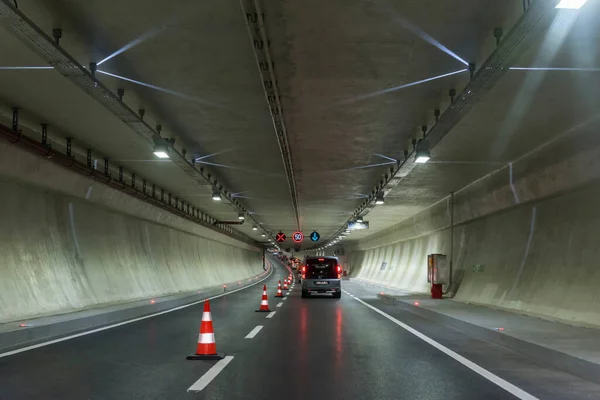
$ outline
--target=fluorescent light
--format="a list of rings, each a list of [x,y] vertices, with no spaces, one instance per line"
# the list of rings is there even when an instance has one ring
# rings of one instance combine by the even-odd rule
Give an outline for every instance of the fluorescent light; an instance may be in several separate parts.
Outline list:
[[[243,213],[239,213],[238,215],[238,219],[241,220],[245,220],[245,217]]]
[[[428,150],[424,149],[419,149],[416,151],[415,162],[418,163],[422,164],[427,162],[430,158],[430,154]]]
[[[161,159],[168,159],[170,158],[166,151],[154,151],[153,154],[157,157]]]
[[[588,0],[561,0],[555,8],[560,9],[578,9],[582,7],[587,1]]]
[[[264,233],[260,235],[263,237],[266,237],[266,234]]]
[[[153,153],[155,156],[161,159],[166,159],[170,158],[167,146],[161,143],[157,143],[155,142]]]
[[[257,231],[258,229],[256,225],[254,225],[252,229],[253,231]]]
[[[363,221],[363,217],[361,216],[359,216],[356,218],[356,222],[362,223]]]
[[[375,203],[377,205],[382,205],[386,202],[385,201],[383,192],[379,192],[377,195]]]
[[[219,201],[223,200],[221,198],[220,192],[217,190],[213,190],[212,197],[213,200],[215,201]]]

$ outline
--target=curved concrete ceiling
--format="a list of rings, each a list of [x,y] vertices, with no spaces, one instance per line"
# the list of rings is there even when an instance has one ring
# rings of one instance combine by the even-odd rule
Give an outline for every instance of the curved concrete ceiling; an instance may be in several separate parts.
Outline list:
[[[323,239],[335,234],[371,191],[385,169],[402,159],[423,126],[434,125],[433,109],[447,109],[449,88],[462,89],[470,79],[465,62],[482,63],[495,48],[494,28],[502,27],[506,34],[522,14],[523,1],[483,2],[477,0],[451,1],[288,1],[261,2],[290,150],[299,206],[300,227],[304,232],[319,231]],[[186,0],[152,3],[141,1],[17,0],[19,10],[45,33],[62,28],[61,46],[81,64],[99,63],[97,78],[111,90],[125,89],[124,102],[134,110],[145,109],[149,126],[162,125],[164,137],[177,136],[188,152],[243,203],[250,214],[270,232],[284,231],[289,239],[297,226],[283,162],[241,3],[235,0],[204,2]],[[572,98],[580,84],[597,85],[587,78],[592,72],[549,72],[533,77],[538,72],[510,71],[432,151],[432,162],[415,170],[388,194],[386,205],[372,210],[370,230],[352,234],[357,239],[392,225],[549,140],[582,119],[588,118],[597,106],[597,96],[582,95],[565,107],[560,98]],[[34,132],[39,122],[49,122],[56,139],[69,136],[83,147],[89,147],[219,219],[232,220],[238,217],[231,207],[211,201],[211,184],[201,185],[168,161],[156,161],[151,147],[104,107],[52,69],[4,69],[0,71],[0,97],[6,106],[2,111],[5,120],[10,117],[9,105],[21,106],[24,120]],[[600,66],[598,52],[586,46],[599,37],[600,27],[589,15],[598,15],[599,2],[590,0],[577,23],[564,21],[531,47],[519,62],[520,66],[545,66]],[[0,41],[1,67],[46,66],[39,56],[6,32]],[[261,241],[251,223],[234,228]],[[548,38],[558,37],[565,31],[553,54],[548,55]]]

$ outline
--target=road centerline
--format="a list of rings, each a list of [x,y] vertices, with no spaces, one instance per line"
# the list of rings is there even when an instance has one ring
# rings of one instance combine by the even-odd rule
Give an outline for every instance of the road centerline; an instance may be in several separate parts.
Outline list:
[[[270,319],[275,315],[276,311],[273,311],[269,313],[266,317],[268,319]]]

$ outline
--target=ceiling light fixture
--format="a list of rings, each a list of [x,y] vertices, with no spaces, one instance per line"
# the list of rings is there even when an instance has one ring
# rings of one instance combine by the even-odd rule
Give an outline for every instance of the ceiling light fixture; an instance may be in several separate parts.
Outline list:
[[[258,229],[256,225],[255,224],[252,228],[253,231],[257,231]]]
[[[262,237],[266,237],[266,234],[264,233],[261,234]]]
[[[215,189],[213,189],[212,196],[212,200],[216,201],[220,201],[222,200],[221,195],[219,191]]]
[[[238,216],[238,220],[245,220],[245,218],[244,213],[239,213]]]
[[[418,149],[416,152],[415,158],[415,162],[418,163],[423,164],[429,161],[430,157],[430,153],[429,150],[425,149]]]
[[[359,216],[356,218],[356,222],[362,223],[363,221],[363,217],[361,216]]]
[[[555,8],[560,9],[578,9],[582,7],[587,1],[588,0],[561,0]]]
[[[376,198],[375,204],[378,205],[383,205],[385,203],[384,194],[381,190],[377,195]]]
[[[153,154],[157,157],[161,159],[169,159],[170,157],[168,152],[168,148],[166,145],[156,144],[155,144],[153,152]]]

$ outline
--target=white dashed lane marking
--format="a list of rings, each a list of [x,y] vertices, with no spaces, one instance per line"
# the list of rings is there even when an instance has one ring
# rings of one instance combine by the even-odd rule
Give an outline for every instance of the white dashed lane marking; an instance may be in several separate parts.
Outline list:
[[[197,381],[189,388],[188,387],[188,392],[199,392],[203,390],[232,360],[235,357],[231,356],[227,356],[218,362],[210,369]]]
[[[255,337],[260,331],[263,327],[264,326],[259,325],[257,326],[245,336],[245,339],[251,339]]]

